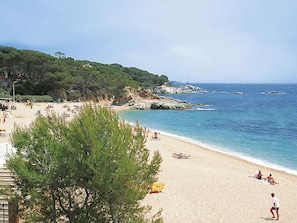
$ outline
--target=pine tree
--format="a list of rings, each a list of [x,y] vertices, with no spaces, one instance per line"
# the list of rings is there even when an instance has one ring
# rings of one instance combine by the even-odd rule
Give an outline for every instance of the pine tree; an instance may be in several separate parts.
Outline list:
[[[77,222],[81,223],[100,222],[143,222],[147,220],[144,216],[151,209],[140,205],[140,201],[145,197],[148,191],[148,185],[156,181],[160,169],[161,159],[159,151],[151,155],[145,145],[148,132],[137,124],[132,126],[119,119],[116,113],[94,105],[86,104],[77,115],[70,121],[65,121],[63,117],[53,113],[50,118],[44,117],[39,117],[28,127],[16,126],[12,134],[11,141],[17,151],[9,155],[7,165],[10,170],[16,173],[16,181],[20,188],[20,195],[15,194],[12,198],[18,200],[23,218],[30,222]],[[152,222],[163,222],[158,212],[153,219],[148,220]]]

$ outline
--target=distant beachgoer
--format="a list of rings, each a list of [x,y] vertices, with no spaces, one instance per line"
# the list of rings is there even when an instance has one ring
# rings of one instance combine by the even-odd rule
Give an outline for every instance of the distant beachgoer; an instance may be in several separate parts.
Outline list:
[[[262,174],[260,169],[258,173],[256,176],[256,178],[261,180],[262,178]]]
[[[269,174],[269,176],[263,179],[272,185],[277,184],[277,183],[272,176],[272,174]]]
[[[154,132],[154,135],[153,133],[152,139],[159,139],[158,134],[158,132]]]
[[[250,176],[248,177],[253,177],[257,179],[261,179],[260,180],[262,179],[262,175],[261,170],[260,170],[256,172],[254,176]]]
[[[40,109],[36,111],[38,112],[35,113],[35,115],[41,115],[41,110]]]
[[[272,218],[275,218],[275,216],[273,212],[273,210],[275,210],[277,219],[275,220],[279,220],[279,209],[280,205],[279,207],[279,202],[277,197],[275,197],[274,193],[271,193],[272,198],[272,202],[273,204],[270,210],[270,212],[271,212],[273,216]]]

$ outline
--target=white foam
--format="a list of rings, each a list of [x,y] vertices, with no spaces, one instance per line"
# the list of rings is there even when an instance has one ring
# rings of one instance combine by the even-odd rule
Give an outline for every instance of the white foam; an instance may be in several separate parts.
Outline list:
[[[213,111],[216,109],[212,108],[202,108],[198,107],[198,108],[192,110],[196,110],[209,111]]]
[[[297,171],[275,164],[259,159],[245,155],[244,154],[232,151],[226,148],[216,146],[216,145],[207,144],[200,141],[194,140],[190,138],[177,135],[166,132],[162,132],[157,130],[154,130],[170,137],[177,138],[184,141],[189,142],[208,149],[224,154],[233,156],[261,166],[267,167],[276,170],[281,171],[292,174],[297,176]]]

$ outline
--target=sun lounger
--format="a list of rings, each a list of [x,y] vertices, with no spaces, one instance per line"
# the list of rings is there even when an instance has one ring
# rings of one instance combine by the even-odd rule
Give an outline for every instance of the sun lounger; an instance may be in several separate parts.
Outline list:
[[[6,112],[6,117],[9,118],[13,118],[13,116],[8,112]]]
[[[182,153],[173,153],[173,157],[179,159],[188,159],[192,156],[191,155],[187,155]]]
[[[150,189],[149,192],[150,194],[155,193],[159,193],[164,192],[165,189],[167,185],[165,183],[159,182],[158,183],[154,183],[150,185]]]
[[[0,136],[6,136],[7,133],[5,129],[0,129]]]

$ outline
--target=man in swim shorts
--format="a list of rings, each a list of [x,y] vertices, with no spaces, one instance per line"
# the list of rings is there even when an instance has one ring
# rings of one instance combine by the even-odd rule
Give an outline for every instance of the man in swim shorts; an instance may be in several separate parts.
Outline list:
[[[276,220],[279,220],[279,202],[277,197],[275,197],[274,193],[271,193],[273,206],[271,207],[270,211],[272,214],[274,219],[275,217],[273,210],[275,210],[277,218]]]

